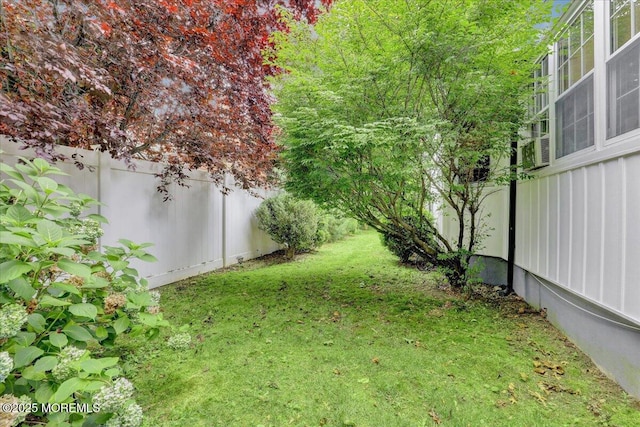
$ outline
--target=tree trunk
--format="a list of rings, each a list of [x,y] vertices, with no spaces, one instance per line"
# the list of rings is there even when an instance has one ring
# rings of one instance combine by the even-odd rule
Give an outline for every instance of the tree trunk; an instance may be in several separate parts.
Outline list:
[[[287,247],[285,251],[285,255],[287,259],[294,259],[295,255],[295,248],[291,247]]]

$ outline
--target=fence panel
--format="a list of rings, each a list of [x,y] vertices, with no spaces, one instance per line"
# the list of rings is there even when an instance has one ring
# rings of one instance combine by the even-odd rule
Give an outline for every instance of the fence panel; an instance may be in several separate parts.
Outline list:
[[[209,181],[207,174],[201,171],[193,171],[186,180],[187,188],[172,184],[169,189],[173,197],[171,201],[163,202],[163,196],[156,191],[158,179],[153,175],[161,171],[161,165],[144,161],[137,161],[135,170],[127,168],[123,162],[111,159],[108,154],[85,150],[62,147],[60,151],[67,155],[78,154],[83,156],[83,160],[91,169],[78,170],[71,162],[60,162],[57,166],[70,175],[58,179],[78,193],[86,193],[104,204],[93,210],[107,218],[110,222],[104,226],[105,233],[100,240],[100,245],[116,245],[119,238],[125,238],[139,243],[148,242],[155,244],[150,250],[159,260],[155,263],[138,262],[134,266],[148,280],[150,289],[236,263],[241,258],[246,260],[276,251],[280,247],[255,225],[254,211],[263,199],[240,189],[236,189],[224,196],[220,188]],[[33,152],[29,150],[19,150],[19,145],[0,137],[1,161],[8,164],[16,163],[18,156],[33,157]],[[268,196],[272,193],[259,190],[257,196]]]

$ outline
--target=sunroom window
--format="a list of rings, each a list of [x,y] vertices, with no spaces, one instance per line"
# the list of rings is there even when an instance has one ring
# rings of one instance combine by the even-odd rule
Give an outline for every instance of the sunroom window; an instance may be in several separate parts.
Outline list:
[[[611,52],[613,53],[628,41],[635,35],[640,33],[640,0],[611,0],[610,3]]]
[[[636,37],[635,41],[619,50],[618,48],[640,33],[640,1],[619,1],[611,1],[611,46],[614,56],[607,64],[607,138],[611,138],[625,133],[640,127],[640,37]]]
[[[549,77],[549,63],[548,56],[545,56],[539,63],[537,68],[534,72],[533,95],[531,110],[531,119],[530,132],[533,139],[545,136],[549,133],[549,117],[548,113],[549,99],[549,91],[548,87]]]
[[[594,145],[593,75],[594,53],[594,36],[593,3],[591,0],[561,36],[558,42],[558,90],[559,98],[556,103],[556,159]]]

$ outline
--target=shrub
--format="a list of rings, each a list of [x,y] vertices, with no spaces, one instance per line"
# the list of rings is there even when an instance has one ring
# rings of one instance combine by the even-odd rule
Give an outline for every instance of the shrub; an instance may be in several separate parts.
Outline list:
[[[410,231],[397,225],[389,224],[387,229],[391,231],[382,234],[382,241],[385,246],[404,263],[406,263],[412,260],[417,261],[425,261],[425,257],[421,256],[423,251],[415,242]],[[419,219],[407,216],[404,216],[403,221],[419,234],[420,240],[424,242],[432,242],[435,248],[434,236],[426,225],[421,223]]]
[[[95,404],[96,410],[111,390],[130,383],[121,376],[118,357],[103,357],[106,348],[111,347],[118,336],[123,334],[155,336],[166,323],[157,309],[157,301],[147,290],[147,284],[130,265],[131,260],[155,261],[154,257],[144,250],[150,244],[138,244],[122,239],[119,247],[105,247],[102,252],[96,249],[96,239],[103,233],[99,224],[107,220],[99,215],[80,216],[88,207],[98,203],[87,195],[79,195],[49,177],[63,172],[41,159],[22,159],[15,167],[0,163],[0,171],[9,178],[0,181],[0,344],[0,400],[10,402],[32,402],[30,414],[14,412],[3,414],[2,425],[15,425],[27,415],[32,422],[50,425],[95,425],[99,424],[137,426],[141,423],[141,410],[127,390],[125,401],[118,407],[105,405],[96,413],[45,413],[43,405],[49,403]]]
[[[349,234],[356,234],[358,227],[358,222],[354,219],[345,217],[340,214],[341,213],[327,212],[320,216],[318,226],[318,243],[334,242],[342,239]]]
[[[257,218],[259,228],[269,234],[275,242],[286,245],[286,254],[288,258],[293,258],[298,251],[314,248],[317,244],[317,238],[319,214],[318,209],[312,201],[295,199],[292,195],[284,193],[266,200],[258,208],[255,214]]]

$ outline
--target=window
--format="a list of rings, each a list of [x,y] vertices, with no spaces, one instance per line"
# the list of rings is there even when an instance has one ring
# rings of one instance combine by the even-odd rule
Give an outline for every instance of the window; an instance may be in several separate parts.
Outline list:
[[[490,167],[490,155],[483,155],[478,161],[477,165],[473,170],[472,182],[476,182],[487,181],[491,172]]]
[[[592,72],[594,61],[594,37],[593,2],[589,2],[586,6],[560,37],[557,45],[558,51],[558,90],[559,98],[556,102],[556,159],[588,147],[594,145],[594,125],[593,76]]]
[[[556,103],[556,134],[557,138],[556,149],[556,159],[588,147],[594,145],[593,81],[593,74],[572,89]]]
[[[559,39],[558,44],[558,93],[561,94],[574,84],[593,69],[594,61],[594,40],[593,33],[594,29],[593,6],[593,2],[589,2],[583,11],[574,21]]]
[[[548,84],[549,78],[548,56],[546,56],[538,63],[538,68],[534,71],[533,96],[531,110],[531,117],[530,134],[533,139],[545,136],[549,133],[549,116],[548,112],[549,98]]]
[[[640,38],[617,54],[607,65],[607,84],[608,94],[607,117],[607,138],[612,138],[640,127]]]
[[[610,0],[610,17],[611,39],[611,53],[613,53],[628,41],[635,35],[640,33],[640,0]]]

